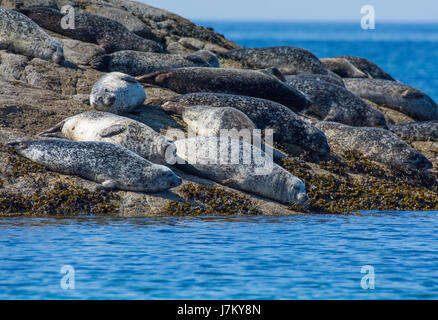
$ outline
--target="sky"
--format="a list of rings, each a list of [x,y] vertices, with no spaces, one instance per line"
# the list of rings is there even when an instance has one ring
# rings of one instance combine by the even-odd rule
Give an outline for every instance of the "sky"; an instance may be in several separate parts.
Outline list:
[[[271,21],[275,20],[290,21],[360,21],[363,16],[360,12],[363,5],[374,5],[376,22],[438,22],[438,0],[432,0],[136,0],[155,7],[171,11],[191,20],[264,20]]]

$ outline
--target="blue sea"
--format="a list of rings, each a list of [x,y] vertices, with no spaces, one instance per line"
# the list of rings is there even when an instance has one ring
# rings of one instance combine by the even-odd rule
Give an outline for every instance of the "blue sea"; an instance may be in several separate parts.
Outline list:
[[[93,218],[67,219],[39,218],[0,218],[0,299],[438,299],[438,212],[364,212],[359,215],[312,215],[295,217],[169,218]],[[400,81],[419,88],[438,101],[438,25],[426,24],[377,24],[375,30],[362,30],[358,24],[315,23],[221,22],[198,21],[201,25],[209,26],[242,46],[255,47],[281,45],[299,46],[310,50],[320,57],[340,55],[357,55],[371,59]]]

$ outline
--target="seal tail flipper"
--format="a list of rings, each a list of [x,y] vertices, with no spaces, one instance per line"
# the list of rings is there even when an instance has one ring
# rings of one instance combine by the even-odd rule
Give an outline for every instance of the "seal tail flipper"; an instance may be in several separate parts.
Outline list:
[[[62,136],[62,129],[65,123],[65,121],[62,121],[53,127],[43,132],[38,134],[38,136],[43,137],[50,137],[61,138]]]

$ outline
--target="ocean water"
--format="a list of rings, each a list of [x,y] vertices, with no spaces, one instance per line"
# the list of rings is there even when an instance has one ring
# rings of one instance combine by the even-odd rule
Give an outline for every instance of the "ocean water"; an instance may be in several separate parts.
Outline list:
[[[367,212],[360,215],[337,216],[327,215],[313,215],[296,217],[170,218],[94,218],[68,219],[34,218],[0,218],[0,299],[438,299],[438,212]],[[377,24],[374,31],[363,31],[358,24],[214,22],[201,21],[203,25],[210,26],[241,45],[254,47],[280,45],[293,45],[303,47],[322,57],[346,54],[363,56],[374,61],[399,80],[423,90],[438,101],[438,25],[397,25]],[[65,284],[73,284],[64,277],[74,280],[74,289],[66,289]],[[60,272],[64,266],[70,266],[66,274]]]

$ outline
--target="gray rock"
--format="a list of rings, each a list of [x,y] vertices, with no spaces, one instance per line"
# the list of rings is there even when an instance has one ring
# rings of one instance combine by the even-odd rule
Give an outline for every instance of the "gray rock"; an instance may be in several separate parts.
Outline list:
[[[389,130],[390,130],[398,136],[404,140],[411,141],[438,141],[438,121],[427,121],[408,123],[393,125],[389,126]]]
[[[100,46],[76,40],[70,39],[60,39],[59,41],[61,42],[64,48],[64,54],[66,59],[71,62],[78,65],[87,65],[96,57],[100,55],[105,54],[105,50],[100,47]]]

